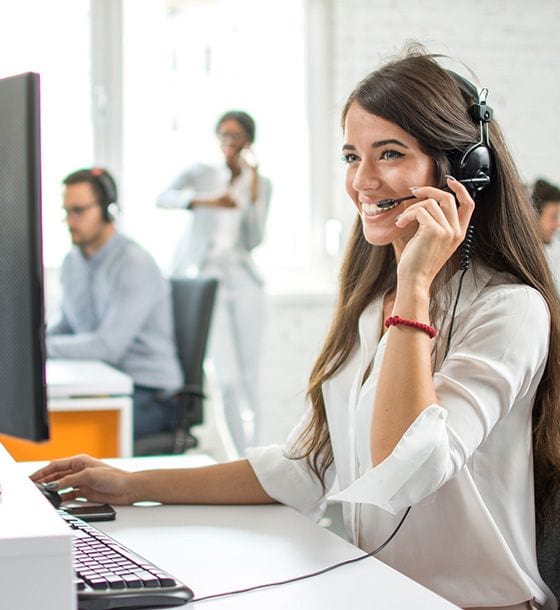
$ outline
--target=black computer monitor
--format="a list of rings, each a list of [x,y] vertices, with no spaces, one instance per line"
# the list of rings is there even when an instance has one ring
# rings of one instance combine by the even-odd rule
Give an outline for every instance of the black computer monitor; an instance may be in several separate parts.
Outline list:
[[[39,75],[33,72],[0,79],[0,433],[35,441],[48,439],[48,426],[45,369],[45,329],[42,251]]]

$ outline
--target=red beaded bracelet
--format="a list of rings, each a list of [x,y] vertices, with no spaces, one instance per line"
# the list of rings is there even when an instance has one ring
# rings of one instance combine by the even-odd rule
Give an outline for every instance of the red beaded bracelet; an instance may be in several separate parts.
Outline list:
[[[437,334],[437,330],[433,327],[427,324],[412,320],[402,318],[398,316],[391,316],[386,319],[384,323],[387,328],[391,326],[404,325],[421,330],[427,333],[430,338],[434,338]]]

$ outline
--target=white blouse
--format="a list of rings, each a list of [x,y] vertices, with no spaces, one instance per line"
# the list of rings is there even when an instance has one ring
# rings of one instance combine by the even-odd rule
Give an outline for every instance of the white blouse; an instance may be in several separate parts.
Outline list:
[[[375,392],[387,335],[382,336],[382,299],[365,309],[359,321],[359,345],[340,371],[322,386],[334,458],[327,477],[328,500],[342,501],[346,528],[352,542],[370,552],[389,538],[409,505],[413,507],[395,538],[376,557],[461,607],[512,605],[533,598],[548,610],[556,609],[556,601],[538,574],[535,550],[534,498],[532,464],[531,412],[535,394],[546,363],[549,335],[549,311],[540,293],[486,267],[467,271],[457,309],[449,352],[443,361],[435,363],[434,384],[439,403],[428,406],[411,425],[388,458],[373,468],[370,455],[370,427]],[[307,412],[284,445],[248,449],[247,456],[261,484],[271,497],[317,519],[325,508],[327,497],[303,460],[289,460],[285,455],[307,422]],[[363,384],[362,379],[371,362],[373,369]],[[453,295],[457,294],[458,276],[453,277]],[[438,345],[440,360],[445,347]]]
[[[177,208],[188,209],[189,214],[185,231],[176,251],[172,268],[172,275],[196,275],[200,272],[211,271],[212,275],[221,276],[223,271],[233,266],[242,265],[260,283],[260,278],[250,255],[251,251],[262,242],[271,196],[271,185],[268,179],[259,175],[259,185],[256,202],[251,201],[253,173],[247,165],[242,166],[240,175],[231,181],[231,171],[224,162],[218,165],[193,164],[177,177],[169,187],[157,197],[157,207],[169,209]],[[231,208],[202,206],[189,209],[192,199],[217,197],[229,193],[237,205]]]

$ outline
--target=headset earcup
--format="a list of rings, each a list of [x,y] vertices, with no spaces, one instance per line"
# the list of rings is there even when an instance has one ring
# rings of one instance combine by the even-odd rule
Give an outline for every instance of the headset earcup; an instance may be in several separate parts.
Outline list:
[[[117,204],[117,192],[116,185],[111,175],[105,170],[101,168],[93,168],[91,171],[92,176],[94,177],[103,195],[103,200],[101,204],[104,222],[111,222],[115,219],[109,210],[111,204]]]
[[[116,203],[117,197],[116,186],[112,178],[108,175],[105,170],[96,177],[101,184],[106,197],[107,207],[112,203]]]
[[[484,144],[479,144],[466,151],[454,166],[454,176],[459,180],[469,180],[479,178],[487,177],[489,184],[492,173],[492,154],[490,149]],[[475,185],[466,183],[472,191],[480,191],[488,185],[483,183]]]

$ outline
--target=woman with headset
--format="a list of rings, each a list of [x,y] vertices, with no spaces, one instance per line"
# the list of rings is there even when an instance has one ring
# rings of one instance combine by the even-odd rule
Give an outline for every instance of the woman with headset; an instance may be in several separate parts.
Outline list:
[[[215,130],[224,159],[222,164],[212,165],[198,163],[191,166],[178,176],[158,198],[157,205],[163,208],[181,208],[189,210],[190,216],[186,231],[177,248],[172,272],[174,276],[207,276],[219,278],[219,286],[210,339],[210,351],[221,393],[226,421],[238,454],[243,455],[246,447],[256,440],[259,425],[258,376],[264,317],[264,304],[263,283],[250,253],[263,239],[271,192],[270,181],[261,175],[252,155],[251,146],[255,139],[256,126],[251,116],[242,111],[228,111],[218,119]],[[243,412],[253,414],[252,430],[245,429]]]
[[[343,157],[347,167],[346,189],[356,210],[356,221],[341,270],[339,298],[331,328],[310,376],[308,410],[285,445],[250,449],[247,459],[195,470],[124,473],[85,456],[58,461],[35,473],[34,480],[76,486],[91,500],[129,503],[141,499],[190,503],[285,503],[316,519],[323,513],[327,498],[342,502],[348,536],[358,546],[463,608],[554,609],[557,603],[539,574],[535,553],[537,526],[542,533],[559,487],[560,429],[559,310],[526,192],[485,98],[467,81],[445,70],[421,48],[411,47],[403,58],[394,60],[366,77],[350,95],[343,112],[344,138]]]

